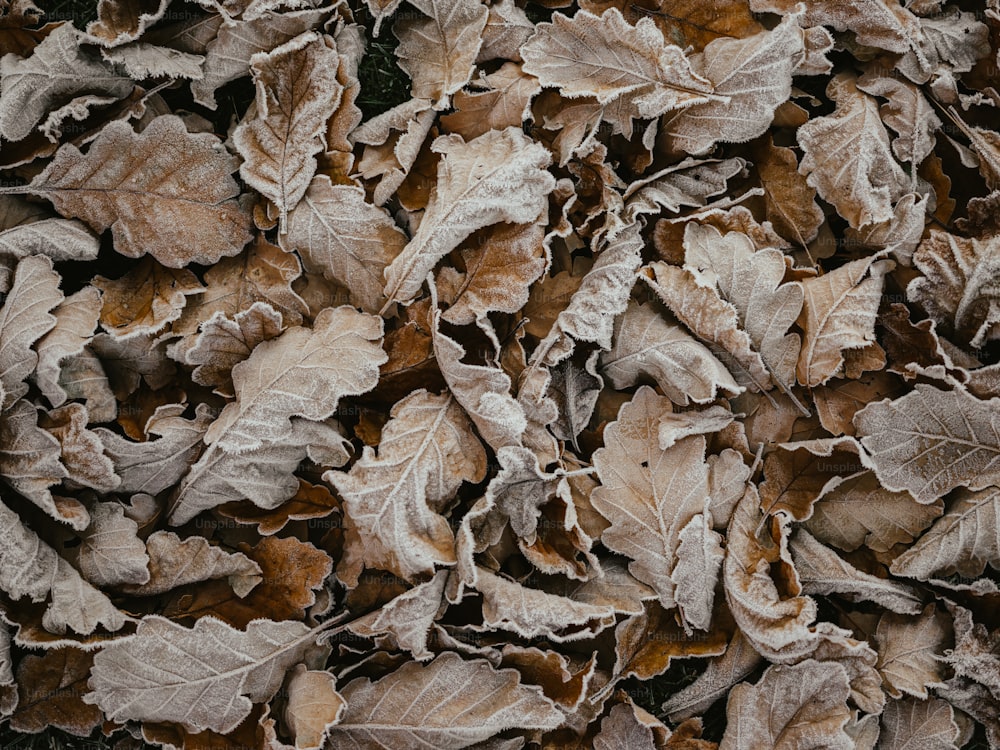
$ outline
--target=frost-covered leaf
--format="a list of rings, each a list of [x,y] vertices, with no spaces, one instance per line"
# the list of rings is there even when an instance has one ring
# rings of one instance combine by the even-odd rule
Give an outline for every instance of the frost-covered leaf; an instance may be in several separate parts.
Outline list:
[[[828,86],[828,95],[837,102],[837,109],[832,115],[814,118],[799,128],[796,138],[805,155],[798,170],[806,175],[809,185],[817,189],[821,197],[833,204],[854,229],[870,224],[890,220],[892,216],[892,205],[907,192],[909,181],[892,154],[888,135],[880,118],[877,100],[857,88],[857,79],[845,72],[835,77]],[[895,4],[894,0],[870,0],[872,5]]]
[[[1000,239],[993,237],[983,239],[959,237],[942,231],[932,230],[929,237],[920,243],[913,255],[913,263],[924,275],[911,281],[907,288],[907,297],[921,306],[938,325],[939,330],[975,347],[981,347],[986,342],[1000,337]]]
[[[427,18],[411,17],[400,20],[394,27],[394,33],[400,41],[397,51],[401,66],[411,78],[411,92],[414,97],[433,100],[438,108],[446,106],[447,98],[463,87],[471,77],[474,63],[482,43],[481,35],[487,20],[487,8],[478,0],[410,0],[412,4]]]
[[[977,491],[1000,483],[1000,399],[980,400],[963,389],[944,391],[928,384],[918,384],[913,391],[898,399],[874,402],[855,415],[855,423],[862,445],[871,456],[875,473],[883,486],[894,491],[909,491],[919,503],[931,503],[955,487],[964,486]]]
[[[50,312],[64,300],[60,287],[60,276],[53,268],[52,262],[47,256],[29,256],[18,262],[12,285],[0,310],[0,388],[3,394],[3,408],[8,408],[28,392],[28,384],[24,382],[36,367],[38,355],[32,345],[56,326],[57,318]]]
[[[681,531],[695,515],[701,512],[708,495],[708,468],[705,462],[705,440],[703,436],[686,437],[666,451],[660,451],[658,437],[660,416],[671,411],[670,401],[644,386],[638,390],[634,398],[622,407],[618,419],[605,429],[605,446],[595,452],[593,461],[602,483],[592,494],[591,502],[612,524],[602,535],[601,541],[609,548],[632,559],[628,569],[634,576],[655,589],[664,608],[674,607],[674,583],[671,579]]]
[[[757,684],[742,683],[732,689],[727,705],[727,726],[719,750],[740,750],[757,744],[778,750],[798,750],[808,748],[831,750],[854,750],[855,746],[843,729],[850,717],[847,702],[849,688],[848,675],[842,666],[836,663],[807,660],[793,666],[770,666]]]
[[[400,254],[385,269],[385,293],[387,300],[407,303],[417,294],[427,275],[440,259],[476,230],[499,222],[526,223],[535,221],[544,209],[546,196],[555,188],[555,179],[545,170],[551,160],[547,151],[512,127],[501,131],[490,131],[467,143],[458,136],[444,136],[434,141],[433,150],[443,155],[438,167],[438,179],[418,230]]]
[[[44,171],[35,177],[25,190],[48,199],[63,216],[81,219],[98,233],[111,228],[117,252],[132,258],[148,253],[168,267],[179,268],[191,262],[214,263],[222,257],[236,255],[250,239],[250,219],[235,199],[240,189],[231,174],[236,168],[235,159],[225,152],[216,136],[206,133],[188,133],[180,117],[165,114],[153,120],[142,132],[137,134],[126,121],[106,124],[85,155],[73,144],[64,144]]]
[[[300,664],[294,669],[288,682],[288,703],[285,709],[284,717],[295,739],[295,747],[301,750],[312,750],[320,747],[324,739],[328,727],[338,722],[345,710],[345,701],[336,690],[336,679],[330,672],[305,669],[305,665]]]
[[[525,71],[537,77],[544,86],[558,87],[566,98],[593,96],[602,106],[622,97],[628,96],[627,106],[632,117],[656,117],[670,110],[709,100],[712,89],[710,82],[693,72],[681,48],[667,43],[652,20],[644,18],[634,26],[625,21],[620,11],[613,8],[598,16],[586,11],[579,11],[571,18],[556,13],[552,22],[539,24],[535,33],[521,48]]]
[[[150,574],[148,569],[149,557],[146,553],[146,545],[137,537],[138,527],[136,522],[125,516],[125,507],[116,502],[98,502],[91,510],[91,524],[82,535],[82,539],[77,559],[82,575],[96,586],[117,586],[123,584],[143,584],[149,580]]]
[[[339,60],[332,38],[308,32],[266,53],[256,53],[249,62],[256,86],[256,116],[237,127],[233,134],[233,143],[244,160],[240,167],[240,174],[244,181],[276,205],[279,212],[279,231],[286,234],[288,213],[296,206],[304,195],[317,168],[316,156],[324,147],[325,125],[338,104],[342,88],[336,77]]]
[[[279,237],[283,247],[298,252],[306,272],[317,273],[348,288],[352,302],[367,312],[376,313],[384,303],[384,270],[407,244],[407,239],[386,211],[366,201],[363,191],[351,185],[332,185],[328,176],[317,174],[301,200],[288,216],[288,233]]]
[[[205,291],[191,270],[166,267],[150,257],[146,258],[121,278],[111,280],[98,275],[92,282],[103,293],[100,317],[102,328],[117,339],[124,339],[146,334],[154,334],[181,316],[187,297]]]
[[[617,389],[634,385],[645,377],[651,378],[675,403],[686,405],[691,401],[705,403],[713,400],[719,392],[737,394],[741,389],[729,372],[710,350],[649,304],[643,305],[632,302],[617,322],[612,350],[601,356],[601,371]]]
[[[443,750],[456,750],[471,746],[509,728],[532,729],[553,729],[562,722],[563,714],[536,688],[522,684],[515,670],[496,670],[486,661],[481,659],[466,661],[452,651],[441,655],[427,665],[410,662],[375,682],[361,676],[340,689],[348,706],[340,721],[329,730],[330,742],[368,749],[425,745]]]
[[[797,376],[800,383],[811,386],[822,385],[842,372],[848,352],[865,349],[875,343],[875,321],[881,299],[885,275],[895,266],[892,261],[883,260],[859,259],[820,276],[803,280],[804,303],[799,322],[805,332],[797,366]]]
[[[43,627],[51,633],[64,634],[67,628],[84,635],[91,633],[101,625],[109,631],[119,630],[125,623],[125,615],[112,604],[111,600],[85,580],[66,560],[62,558],[32,530],[23,525],[16,513],[0,502],[0,587],[14,600],[27,598],[34,602],[47,602],[42,620]]]
[[[144,553],[148,560],[148,570],[145,580],[126,582],[132,584],[123,588],[130,593],[141,596],[153,596],[190,583],[227,577],[237,595],[245,596],[260,579],[261,567],[242,553],[226,551],[220,547],[211,545],[204,537],[194,536],[182,540],[176,533],[165,531],[155,531],[146,541]]]
[[[379,344],[382,338],[382,321],[343,305],[323,310],[317,317],[311,330],[301,327],[288,329],[278,337],[259,344],[248,359],[233,367],[232,376],[237,399],[226,407],[205,434],[205,442],[219,450],[237,453],[255,449],[284,440],[292,431],[290,419],[293,415],[319,421],[332,415],[340,398],[365,392],[374,387],[378,378],[378,367],[388,359]]]
[[[359,573],[362,566],[388,570],[407,579],[433,571],[435,565],[446,565],[455,563],[454,537],[446,519],[440,513],[449,503],[463,481],[481,482],[486,468],[486,455],[461,407],[451,395],[436,396],[419,390],[399,402],[392,409],[390,421],[383,427],[378,453],[366,445],[362,456],[347,473],[331,471],[323,475],[343,497],[346,518],[359,536],[350,563]]]
[[[674,596],[687,626],[707,631],[710,625],[716,585],[724,556],[721,535],[712,530],[711,514],[697,514],[681,529],[677,549],[677,561],[671,576],[675,589]]]
[[[253,703],[267,702],[281,685],[285,671],[302,658],[313,644],[315,636],[305,624],[293,621],[277,622],[254,620],[242,632],[212,617],[201,618],[191,630],[157,615],[148,615],[141,622],[134,636],[105,647],[95,658],[85,702],[99,706],[108,718],[179,723],[193,731],[211,730],[223,733],[231,732],[250,712]]]
[[[906,750],[918,748],[929,750],[956,750],[959,733],[959,728],[954,719],[954,710],[949,702],[931,696],[926,700],[918,700],[912,697],[905,697],[901,699],[888,702],[881,720],[880,747],[890,750]]]
[[[53,407],[59,407],[67,400],[68,394],[60,384],[64,361],[81,354],[95,333],[102,305],[101,292],[96,286],[87,286],[67,297],[50,311],[56,320],[54,328],[37,341],[35,348],[38,355],[38,363],[34,375],[34,381]]]
[[[131,80],[97,55],[82,48],[80,34],[71,23],[63,23],[42,41],[26,59],[9,52],[0,61],[0,90],[3,96],[0,105],[0,137],[8,141],[20,141],[29,136],[34,128],[50,111],[66,104],[83,95],[96,94],[120,99],[126,97],[135,86]]]
[[[690,154],[704,154],[717,142],[743,143],[765,132],[771,122],[776,108],[790,97],[792,82],[792,74],[803,54],[803,33],[794,14],[789,14],[776,28],[742,39],[721,37],[710,42],[699,55],[692,67],[701,76],[711,82],[712,99],[695,103],[666,119],[664,126],[671,149]]]

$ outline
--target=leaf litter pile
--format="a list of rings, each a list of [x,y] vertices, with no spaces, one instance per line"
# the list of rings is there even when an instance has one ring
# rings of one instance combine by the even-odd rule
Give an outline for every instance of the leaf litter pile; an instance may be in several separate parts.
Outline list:
[[[29,0],[0,0],[0,477],[0,710],[11,731],[105,735],[116,748],[344,748],[935,749],[1000,746],[1000,190],[1000,3],[875,0],[582,0],[578,1],[376,0],[331,5],[315,0],[103,0],[86,30],[46,18]],[[366,50],[394,48],[410,98],[363,117]]]

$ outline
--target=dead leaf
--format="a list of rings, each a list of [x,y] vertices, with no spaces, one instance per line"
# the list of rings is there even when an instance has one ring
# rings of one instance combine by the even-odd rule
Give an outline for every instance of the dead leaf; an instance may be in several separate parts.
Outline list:
[[[288,703],[285,710],[284,718],[295,740],[295,747],[302,750],[319,748],[326,736],[328,727],[338,722],[343,714],[346,706],[342,697],[336,690],[336,678],[327,671],[308,670],[301,664],[295,667],[288,682]]]
[[[279,234],[287,233],[288,214],[302,199],[317,168],[316,155],[324,149],[323,137],[326,124],[338,104],[342,88],[336,78],[339,59],[332,38],[307,32],[267,52],[259,52],[250,58],[250,67],[256,87],[256,117],[240,124],[233,133],[233,143],[244,160],[240,167],[240,174],[244,181],[267,198],[279,209]]]
[[[168,324],[181,316],[187,297],[205,291],[193,273],[186,269],[167,268],[152,258],[147,257],[128,273],[118,279],[113,280],[98,276],[93,283],[103,293],[100,320],[103,329],[116,338],[121,339],[146,334],[157,334]]]
[[[883,678],[884,689],[892,698],[900,698],[904,693],[922,699],[928,698],[927,687],[937,686],[945,677],[943,666],[937,657],[946,649],[952,638],[951,628],[946,614],[930,603],[916,620],[892,613],[886,613],[881,616],[875,636],[875,642],[879,656],[877,667]]]

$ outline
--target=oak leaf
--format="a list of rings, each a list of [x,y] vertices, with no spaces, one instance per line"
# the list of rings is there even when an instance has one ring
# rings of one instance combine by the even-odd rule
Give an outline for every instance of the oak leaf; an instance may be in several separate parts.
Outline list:
[[[292,431],[290,419],[294,414],[317,422],[332,415],[340,398],[366,392],[374,387],[378,378],[378,367],[388,359],[379,345],[382,338],[382,320],[345,306],[323,310],[314,322],[312,330],[297,326],[287,330],[278,337],[259,344],[247,359],[233,367],[232,376],[237,398],[224,409],[205,434],[205,442],[217,450],[236,453],[252,450],[284,440]]]
[[[38,733],[57,727],[79,737],[86,737],[102,722],[100,711],[95,707],[88,706],[81,701],[94,656],[78,648],[64,647],[47,651],[42,655],[27,655],[18,666],[19,695],[17,709],[10,718],[10,726],[16,731],[26,733]]]
[[[710,625],[716,586],[724,557],[721,535],[712,530],[712,517],[709,512],[697,514],[681,529],[676,553],[677,559],[671,577],[675,587],[674,596],[686,627],[708,630]]]
[[[438,180],[417,232],[403,250],[385,269],[385,295],[388,300],[407,303],[413,299],[435,264],[474,231],[496,223],[526,223],[535,221],[545,208],[545,197],[555,188],[555,180],[546,170],[551,160],[547,150],[512,127],[501,131],[490,131],[467,143],[457,135],[443,136],[433,142],[432,150],[443,155],[438,167]]]
[[[59,382],[64,370],[63,364],[69,359],[81,355],[93,337],[98,322],[102,304],[100,290],[95,286],[88,286],[67,297],[50,311],[56,322],[54,328],[35,343],[35,350],[38,355],[38,362],[34,374],[34,381],[53,407],[60,407],[70,396]]]
[[[191,630],[157,615],[147,615],[141,622],[133,637],[110,644],[96,655],[84,702],[98,706],[109,719],[178,723],[192,731],[212,730],[222,733],[231,732],[250,712],[253,702],[267,702],[280,687],[285,671],[302,658],[313,644],[316,636],[301,622],[257,620],[250,623],[245,631],[237,630],[212,617],[201,618]]]
[[[522,684],[516,670],[496,670],[487,661],[480,659],[466,661],[453,652],[446,652],[427,665],[409,662],[374,683],[364,676],[351,681],[339,691],[347,703],[347,709],[339,723],[330,728],[329,736],[334,745],[349,743],[359,748],[416,746],[422,744],[445,750],[457,750],[471,746],[509,728],[532,729],[553,729],[563,721],[563,714],[535,687]],[[434,698],[426,692],[432,686],[439,686]]]
[[[20,141],[28,137],[34,128],[50,111],[86,94],[97,94],[118,99],[124,98],[133,90],[134,84],[130,79],[98,56],[81,48],[81,33],[71,24],[64,23],[47,35],[28,57],[22,58],[13,53],[4,55],[0,64],[0,87],[3,93],[3,101],[0,105],[0,137],[8,141]]]
[[[146,583],[150,577],[148,566],[150,559],[146,552],[146,546],[138,536],[138,526],[135,521],[125,516],[125,507],[116,502],[98,502],[91,509],[91,525],[82,533],[77,558],[77,563],[84,578],[96,586],[103,587]]]
[[[804,304],[798,321],[805,332],[797,365],[797,377],[801,384],[811,386],[822,385],[843,372],[848,352],[867,349],[875,342],[875,321],[881,299],[885,275],[895,266],[891,260],[858,259],[818,277],[803,280]]]
[[[390,420],[383,429],[378,454],[368,446],[348,473],[331,471],[324,474],[324,480],[332,484],[344,499],[345,518],[360,537],[349,561],[360,573],[360,566],[389,570],[407,580],[433,571],[435,566],[455,563],[454,537],[446,519],[441,514],[463,481],[480,482],[486,473],[486,455],[461,407],[451,395],[436,396],[423,391],[417,391],[393,406]],[[356,581],[357,572],[345,578]]]
[[[169,268],[147,256],[134,268],[122,277],[113,280],[100,276],[94,278],[93,285],[103,292],[100,322],[105,331],[119,339],[160,332],[166,325],[181,316],[187,297],[205,291],[196,276],[188,269]]]
[[[403,18],[394,25],[394,33],[400,41],[397,51],[400,66],[412,78],[411,91],[414,98],[434,100],[436,109],[447,108],[447,99],[469,82],[482,42],[481,36],[487,21],[488,13],[486,7],[476,0],[410,0],[412,4],[427,18]]]
[[[769,667],[755,686],[744,682],[732,688],[727,705],[727,726],[719,750],[737,750],[760,743],[778,750],[812,747],[833,750],[854,750],[855,746],[844,730],[850,716],[847,704],[849,686],[847,673],[840,664],[808,660],[792,666],[776,665]]]
[[[44,171],[35,177],[25,190],[48,199],[63,216],[81,219],[98,233],[111,228],[117,252],[134,259],[148,253],[168,267],[179,268],[191,262],[211,264],[223,257],[236,255],[250,239],[250,219],[235,200],[240,190],[230,174],[237,168],[233,158],[224,152],[218,139],[208,133],[189,133],[178,116],[164,115],[156,118],[139,134],[126,122],[116,121],[105,125],[85,155],[73,144],[64,144]],[[151,202],[156,210],[146,209]]]
[[[881,718],[880,746],[890,750],[904,750],[909,747],[920,747],[929,750],[955,750],[959,736],[959,727],[955,721],[954,711],[951,704],[944,700],[932,697],[922,701],[909,696],[888,702]]]
[[[288,233],[279,237],[282,246],[298,253],[307,272],[319,274],[348,288],[352,303],[371,313],[376,313],[384,303],[384,270],[405,247],[408,240],[386,211],[366,201],[363,191],[352,185],[334,185],[326,175],[316,175],[302,199],[288,216]]]
[[[279,212],[279,233],[286,234],[288,214],[302,199],[317,168],[316,155],[324,149],[325,125],[338,104],[342,88],[336,77],[339,60],[332,38],[307,32],[266,53],[256,53],[249,61],[256,88],[256,113],[254,118],[244,121],[233,133],[233,144],[244,160],[240,167],[240,174],[244,181],[274,203]]]
[[[510,126],[519,126],[526,120],[531,119],[531,101],[542,89],[537,79],[525,73],[517,63],[507,62],[497,71],[474,81],[475,91],[470,92],[460,91],[455,94],[453,105],[457,112],[442,117],[441,122],[451,132],[458,133],[468,141],[492,129],[502,130]],[[490,15],[497,6],[492,6]]]
[[[295,741],[295,747],[301,750],[318,750],[325,738],[328,727],[338,722],[345,711],[346,705],[344,699],[336,690],[336,678],[327,671],[308,670],[305,665],[300,664],[295,667],[288,681],[288,702],[283,715]]]
[[[231,553],[210,544],[204,537],[194,536],[182,540],[174,532],[156,531],[146,541],[144,553],[148,560],[148,568],[145,580],[125,582],[131,584],[123,588],[129,593],[140,596],[153,596],[190,583],[226,577],[237,595],[244,596],[260,581],[261,567],[242,553]]]
[[[928,698],[927,687],[934,686],[942,682],[945,675],[944,666],[938,657],[952,639],[952,631],[947,614],[935,608],[935,604],[928,604],[916,619],[889,612],[882,614],[874,638],[879,656],[877,667],[883,678],[884,689],[892,698],[899,698],[904,693],[922,699]]]
[[[826,93],[837,102],[837,108],[832,115],[813,118],[797,130],[798,143],[805,153],[798,170],[807,176],[807,183],[817,189],[821,197],[833,204],[853,228],[892,219],[892,205],[908,191],[909,181],[892,154],[888,135],[880,118],[877,100],[857,88],[857,79],[847,73],[840,73],[829,83]],[[884,5],[880,0],[872,0],[872,5]]]
[[[571,18],[556,13],[552,22],[539,24],[535,33],[521,48],[525,71],[537,77],[544,86],[556,86],[566,98],[593,96],[601,106],[627,95],[630,117],[656,117],[670,110],[709,100],[712,90],[710,82],[693,72],[681,48],[667,43],[651,19],[643,18],[634,26],[626,22],[618,8],[611,8],[599,16],[587,11],[579,11]]]
[[[744,143],[764,133],[770,124],[776,108],[788,99],[791,93],[792,75],[804,53],[803,34],[795,14],[788,14],[776,28],[743,39],[722,37],[709,42],[701,53],[692,60],[692,67],[700,76],[711,82],[712,98],[706,101],[696,102],[667,118],[663,125],[668,144],[673,150],[696,155],[706,153],[717,142]]]
[[[618,420],[607,426],[604,432],[605,446],[595,452],[593,460],[602,484],[592,493],[591,502],[612,524],[602,535],[601,540],[609,549],[632,558],[629,569],[634,576],[655,589],[664,608],[672,608],[675,602],[674,583],[671,578],[681,531],[694,516],[701,512],[708,497],[708,468],[705,462],[705,439],[702,435],[685,438],[666,451],[660,451],[658,436],[660,416],[671,411],[670,400],[656,394],[650,387],[642,386],[631,401],[622,407]]]
[[[919,503],[932,503],[955,487],[964,486],[972,490],[981,490],[1000,482],[1000,439],[996,422],[1000,417],[1000,399],[980,400],[963,389],[944,391],[930,385],[918,384],[913,391],[898,399],[872,403],[855,415],[855,424],[862,444],[871,458],[876,475],[884,488],[895,491],[909,491]]]

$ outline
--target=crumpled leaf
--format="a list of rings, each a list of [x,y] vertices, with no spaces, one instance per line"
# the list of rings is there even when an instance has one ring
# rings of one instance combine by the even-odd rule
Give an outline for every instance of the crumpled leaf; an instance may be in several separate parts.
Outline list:
[[[840,664],[808,660],[792,666],[776,665],[769,667],[757,685],[742,683],[732,689],[727,705],[727,726],[719,750],[735,750],[761,743],[776,750],[811,747],[841,750],[854,750],[855,746],[843,729],[850,717],[847,702],[849,687],[847,673]]]
[[[618,320],[611,350],[601,356],[601,371],[617,389],[636,385],[644,377],[651,377],[670,399],[680,405],[711,402],[719,393],[738,393],[742,390],[729,372],[713,353],[667,317],[658,313],[652,305],[631,302],[625,312]]]
[[[82,578],[73,567],[30,529],[23,525],[15,512],[0,502],[0,587],[15,600],[26,597],[35,602],[47,602],[42,620],[43,627],[50,632],[61,634],[66,632],[67,627],[84,636],[101,626],[110,631],[120,630],[125,623],[125,615],[113,605],[110,599]]]
[[[147,615],[141,622],[134,637],[109,644],[96,655],[85,702],[99,707],[112,720],[134,720],[178,723],[192,731],[212,730],[222,733],[231,732],[250,712],[253,702],[266,702],[278,690],[286,670],[302,658],[315,639],[311,630],[300,622],[255,620],[242,632],[212,617],[201,618],[191,630],[158,615]]]
[[[483,659],[466,661],[453,652],[446,652],[425,666],[411,661],[374,683],[363,677],[351,681],[339,691],[348,704],[340,722],[329,729],[330,740],[334,745],[349,743],[358,748],[396,747],[425,745],[446,750],[466,748],[509,728],[532,729],[551,729],[562,723],[562,713],[536,688],[522,684],[515,670],[496,670]]]
[[[804,53],[802,32],[795,14],[788,14],[774,30],[761,32],[744,39],[721,37],[710,42],[694,60],[692,66],[699,75],[711,82],[712,98],[706,101],[697,102],[667,118],[664,127],[669,145],[674,150],[696,155],[705,153],[717,142],[743,143],[763,133],[771,123],[775,109],[790,97],[792,74]]]
[[[132,258],[148,253],[168,267],[179,268],[191,262],[212,264],[222,257],[236,255],[250,239],[249,218],[236,201],[239,189],[231,174],[236,168],[235,160],[222,150],[219,140],[207,133],[189,133],[176,115],[164,115],[155,119],[138,135],[127,122],[113,122],[104,127],[85,155],[73,144],[64,144],[45,169],[24,190],[47,198],[64,217],[81,219],[98,233],[111,228],[117,252]],[[145,165],[136,170],[135,159]]]
[[[46,651],[43,655],[27,655],[18,666],[18,680],[20,687],[17,709],[10,718],[10,727],[16,731],[27,733],[39,733],[56,726],[76,736],[87,737],[101,722],[101,714],[97,708],[88,706],[81,701],[93,659],[92,655],[78,648],[64,647]]]
[[[461,407],[451,395],[436,396],[421,390],[401,400],[393,407],[390,421],[383,427],[378,454],[368,446],[348,473],[331,471],[324,474],[324,480],[330,482],[343,497],[346,520],[359,537],[356,550],[349,551],[351,568],[359,573],[361,566],[388,570],[407,580],[433,571],[435,566],[455,563],[454,538],[445,518],[440,514],[463,481],[480,482],[485,474],[486,455]],[[357,573],[337,573],[341,580],[356,581]]]
[[[192,381],[202,385],[217,386],[217,390],[227,395],[234,395],[231,373],[234,366],[248,359],[257,345],[277,337],[283,330],[282,315],[266,302],[256,302],[248,308],[239,312],[231,319],[225,316],[222,311],[217,311],[204,323],[192,346],[183,354],[186,364],[197,365],[192,373]]]
[[[286,234],[288,213],[296,206],[304,195],[317,168],[316,156],[324,147],[325,125],[338,104],[342,88],[336,77],[339,59],[331,38],[312,33],[303,34],[268,52],[256,53],[249,61],[256,88],[256,117],[240,124],[233,133],[233,143],[244,160],[240,167],[240,174],[244,181],[276,205],[279,212],[279,231]]]
[[[150,559],[146,552],[146,545],[137,537],[138,527],[135,521],[125,516],[125,507],[115,502],[98,502],[91,508],[91,524],[83,533],[77,559],[82,575],[96,586],[115,586],[123,584],[144,584],[150,577],[148,566]]]
[[[324,309],[317,317],[311,330],[301,327],[290,328],[276,338],[259,344],[247,359],[233,367],[232,376],[237,398],[224,409],[205,434],[205,442],[217,450],[240,453],[284,440],[292,431],[290,417],[295,414],[318,422],[332,415],[340,398],[365,392],[374,387],[378,376],[377,368],[388,359],[377,343],[382,340],[382,321],[347,306]]]
[[[60,383],[64,361],[81,354],[95,333],[102,305],[101,293],[97,286],[88,286],[67,297],[50,311],[56,322],[54,328],[35,343],[35,350],[38,355],[38,363],[34,373],[34,381],[53,407],[58,407],[65,403],[69,395]]]
[[[499,222],[526,223],[535,221],[544,209],[544,198],[555,188],[555,180],[545,169],[552,161],[547,151],[512,127],[502,131],[491,131],[467,143],[458,136],[444,136],[434,141],[433,150],[443,155],[438,167],[438,179],[418,230],[403,250],[385,269],[385,295],[388,300],[408,303],[417,294],[427,275],[438,261],[474,231]]]
[[[260,581],[261,569],[258,564],[239,552],[230,553],[217,546],[211,546],[204,537],[194,536],[182,540],[175,532],[155,531],[146,541],[143,552],[148,561],[148,569],[144,580],[126,582],[132,584],[123,588],[130,593],[142,596],[154,596],[190,583],[226,577],[238,596],[245,596]]]
[[[938,325],[940,330],[973,347],[981,347],[986,342],[1000,337],[1000,288],[996,280],[1000,270],[997,264],[998,249],[996,236],[984,240],[959,237],[942,231],[931,230],[930,236],[919,245],[913,256],[913,263],[924,275],[911,281],[907,288],[907,297],[921,306]]]
[[[32,347],[35,342],[53,329],[58,319],[50,313],[63,301],[63,295],[59,288],[60,277],[53,269],[52,262],[47,256],[29,256],[18,262],[12,285],[0,310],[0,389],[3,395],[3,408],[8,408],[28,392],[28,385],[24,381],[35,368],[38,361],[38,355]]]
[[[128,273],[118,279],[112,280],[97,275],[92,282],[103,293],[100,317],[102,328],[117,339],[125,339],[146,334],[156,334],[168,324],[181,316],[187,297],[205,291],[191,270],[168,268],[148,256]]]
[[[675,589],[674,596],[686,626],[708,631],[710,625],[716,585],[723,560],[722,536],[712,529],[712,516],[708,512],[696,515],[681,529],[676,553],[677,561],[671,576]]]

